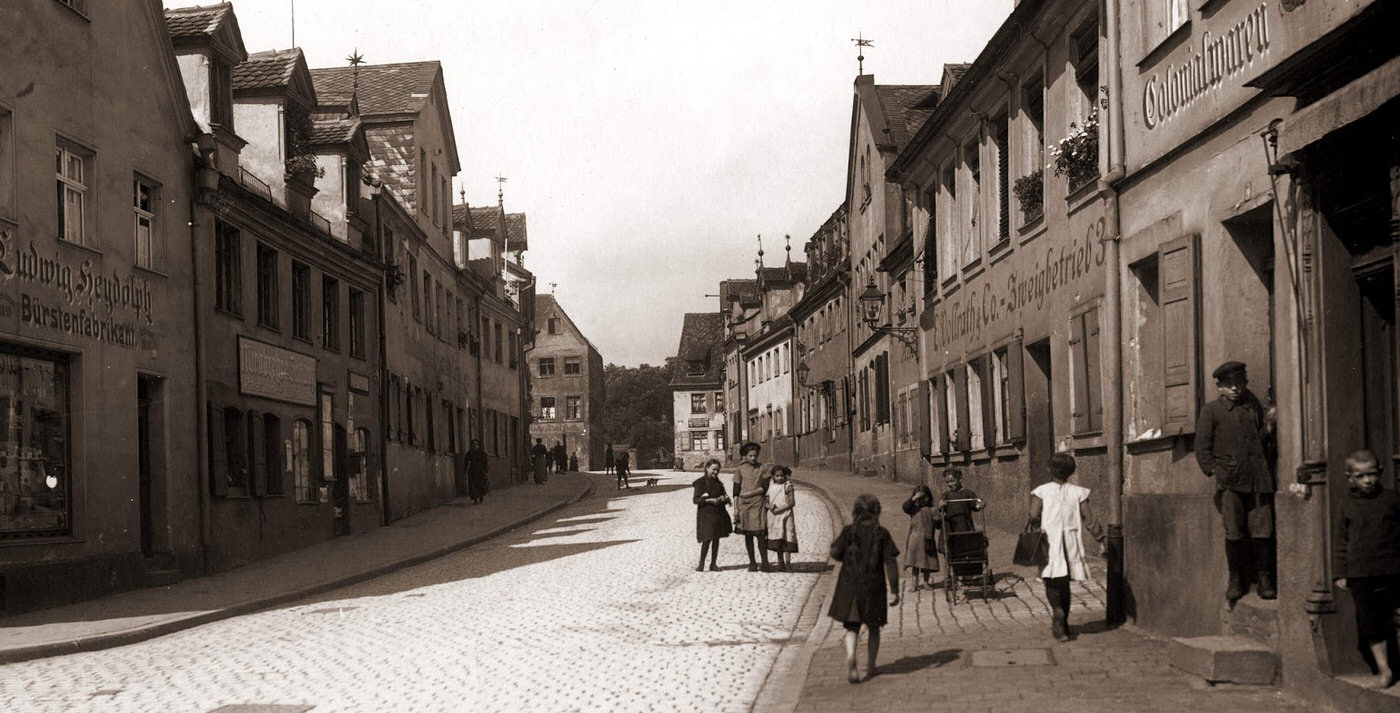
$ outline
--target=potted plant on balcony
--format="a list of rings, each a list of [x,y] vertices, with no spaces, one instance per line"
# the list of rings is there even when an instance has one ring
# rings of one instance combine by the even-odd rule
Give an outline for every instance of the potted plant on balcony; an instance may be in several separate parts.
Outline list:
[[[401,266],[393,262],[388,262],[385,267],[385,286],[387,291],[391,294],[397,296],[397,291],[404,283],[406,279],[405,274]]]
[[[1096,110],[1083,120],[1082,125],[1072,122],[1069,133],[1064,137],[1050,146],[1049,150],[1055,175],[1067,177],[1072,191],[1098,177],[1098,116]]]
[[[312,128],[312,122],[309,114],[303,113],[289,114],[288,125],[287,158],[285,164],[285,171],[289,179],[297,179],[309,184],[324,174],[324,169],[318,165],[315,154],[311,148],[310,139]]]
[[[1013,192],[1019,203],[1023,224],[1029,224],[1042,217],[1043,213],[1044,187],[1044,168],[1038,168],[1027,175],[1015,180],[1013,184]]]

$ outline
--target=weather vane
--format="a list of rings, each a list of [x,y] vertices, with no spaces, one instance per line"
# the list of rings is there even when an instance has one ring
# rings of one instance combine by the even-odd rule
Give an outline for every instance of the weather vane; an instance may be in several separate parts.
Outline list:
[[[503,203],[503,184],[508,181],[507,177],[497,175],[495,179],[498,183],[498,202]]]
[[[864,39],[862,34],[858,32],[858,37],[850,39],[858,48],[858,73],[863,76],[863,61],[864,57],[862,48],[867,47],[873,47],[873,40]]]

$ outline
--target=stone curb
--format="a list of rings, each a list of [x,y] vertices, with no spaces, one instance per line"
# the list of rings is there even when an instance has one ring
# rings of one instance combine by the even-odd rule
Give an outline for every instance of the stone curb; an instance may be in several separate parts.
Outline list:
[[[378,577],[441,557],[491,539],[547,516],[591,496],[596,489],[591,477],[583,490],[568,499],[543,508],[516,520],[449,545],[386,564],[332,578],[300,589],[274,594],[220,609],[121,631],[26,647],[18,647],[0,651],[0,665],[67,654],[100,650],[137,643],[205,624],[251,613]]]

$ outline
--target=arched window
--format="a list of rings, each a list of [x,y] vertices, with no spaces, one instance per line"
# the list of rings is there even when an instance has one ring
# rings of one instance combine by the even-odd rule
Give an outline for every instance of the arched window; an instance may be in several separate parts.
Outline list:
[[[319,499],[315,489],[311,486],[311,446],[310,441],[311,423],[304,419],[299,419],[294,422],[292,433],[292,455],[291,468],[293,475],[296,498],[298,502],[315,502]]]

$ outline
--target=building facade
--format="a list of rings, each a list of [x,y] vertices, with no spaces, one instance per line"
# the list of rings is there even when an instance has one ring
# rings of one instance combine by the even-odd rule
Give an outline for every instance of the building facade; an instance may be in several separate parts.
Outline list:
[[[724,340],[722,344],[724,359],[724,399],[726,407],[727,443],[725,463],[737,463],[740,457],[737,449],[749,438],[747,415],[748,372],[741,350],[751,335],[756,334],[759,328],[761,302],[758,298],[757,279],[741,279],[721,280],[718,295],[724,322]]]
[[[535,295],[535,314],[540,328],[526,356],[527,371],[531,382],[532,418],[529,427],[530,444],[538,437],[548,448],[561,444],[581,470],[603,470],[606,445],[602,424],[603,407],[606,395],[603,359],[599,352],[564,311],[554,295]]]
[[[200,485],[189,476],[200,463],[196,432],[180,425],[194,422],[201,411],[189,365],[195,362],[194,314],[185,298],[193,283],[190,233],[195,126],[157,2],[99,3],[81,13],[61,3],[26,0],[4,5],[0,17],[11,38],[0,49],[0,58],[14,80],[0,90],[0,407],[0,610],[11,612],[48,606],[160,581],[166,571],[198,572],[205,533]]]
[[[850,470],[853,438],[851,419],[851,293],[846,208],[842,206],[836,210],[808,241],[805,248],[809,284],[802,298],[789,312],[797,330],[794,349],[797,361],[795,366],[797,462],[804,467]]]
[[[685,315],[675,363],[675,371],[670,382],[673,400],[674,468],[682,470],[701,470],[708,459],[715,458],[725,463],[729,447],[726,424],[727,405],[723,351],[724,335],[724,314],[716,313],[689,313]]]

